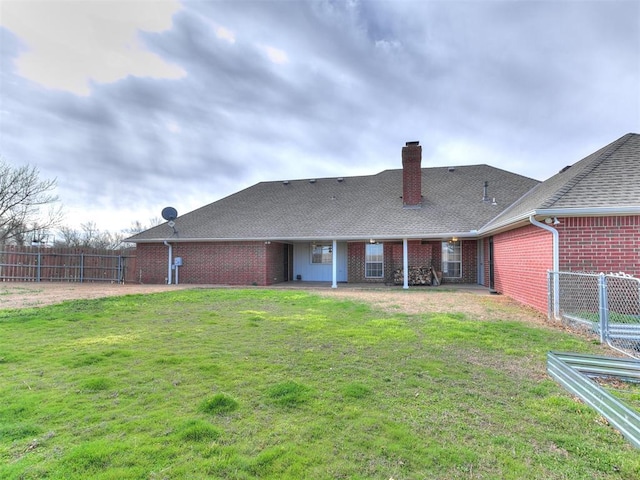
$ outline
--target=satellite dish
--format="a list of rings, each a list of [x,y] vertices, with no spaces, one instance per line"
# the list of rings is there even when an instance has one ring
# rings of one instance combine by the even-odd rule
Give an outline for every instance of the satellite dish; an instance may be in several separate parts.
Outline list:
[[[165,207],[162,211],[161,216],[162,214],[163,220],[164,219],[171,222],[177,218],[177,212],[175,208],[171,207]]]

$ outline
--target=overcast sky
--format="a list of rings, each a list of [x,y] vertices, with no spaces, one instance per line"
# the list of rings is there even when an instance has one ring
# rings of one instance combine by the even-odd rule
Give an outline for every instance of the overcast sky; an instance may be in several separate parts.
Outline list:
[[[423,166],[486,164],[542,180],[629,132],[640,133],[640,1],[590,0],[523,1],[517,0],[418,1],[320,0],[298,1],[131,1],[102,0],[64,1],[0,0],[0,155],[13,166],[35,165],[43,178],[57,178],[57,192],[67,214],[66,224],[77,228],[82,222],[95,221],[100,229],[116,231],[158,216],[164,206],[174,206],[180,215],[261,181],[371,174],[401,167],[401,146],[418,139],[423,147]]]

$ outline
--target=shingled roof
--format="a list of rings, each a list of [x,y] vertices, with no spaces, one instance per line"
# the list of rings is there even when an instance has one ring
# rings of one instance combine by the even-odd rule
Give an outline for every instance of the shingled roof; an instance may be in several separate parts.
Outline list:
[[[510,226],[535,214],[569,216],[573,214],[582,216],[602,214],[612,215],[619,214],[640,213],[640,134],[629,133],[571,166],[563,168],[558,174],[539,184],[482,228],[480,232],[488,232]]]
[[[308,180],[262,182],[179,217],[175,221],[175,232],[166,223],[131,237],[131,242],[252,240],[280,240],[285,241],[339,239],[348,240],[369,239],[473,237],[480,228],[538,184],[536,180],[485,165],[422,168],[422,205],[418,208],[403,207],[402,169],[386,170],[376,175]],[[483,201],[483,185],[488,181],[488,196],[497,203]]]
[[[640,134],[629,133],[543,182],[485,165],[427,168],[421,168],[422,198],[421,207],[403,207],[403,169],[387,170],[375,175],[340,178],[263,182],[181,216],[175,220],[175,231],[165,223],[129,238],[131,242],[254,240],[341,240],[420,238],[475,237],[514,227],[527,222],[531,215],[568,216],[640,214]],[[484,182],[488,182],[488,201],[483,200]]]

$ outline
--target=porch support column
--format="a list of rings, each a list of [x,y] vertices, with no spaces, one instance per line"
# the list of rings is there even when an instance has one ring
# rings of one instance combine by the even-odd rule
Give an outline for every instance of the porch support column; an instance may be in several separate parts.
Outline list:
[[[408,242],[407,238],[403,238],[403,266],[404,282],[403,289],[407,289],[409,288],[408,281],[409,277],[408,266]]]
[[[333,239],[332,244],[332,288],[337,288],[337,259],[338,255],[337,248],[337,241]]]

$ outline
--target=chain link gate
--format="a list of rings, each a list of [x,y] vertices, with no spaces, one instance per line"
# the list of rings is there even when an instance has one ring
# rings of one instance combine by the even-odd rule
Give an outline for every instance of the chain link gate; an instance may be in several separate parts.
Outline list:
[[[598,335],[601,343],[606,343],[614,349],[634,358],[640,358],[640,279],[624,274],[596,274],[569,272],[555,272],[549,271],[548,279],[549,318],[559,320],[569,327]]]

